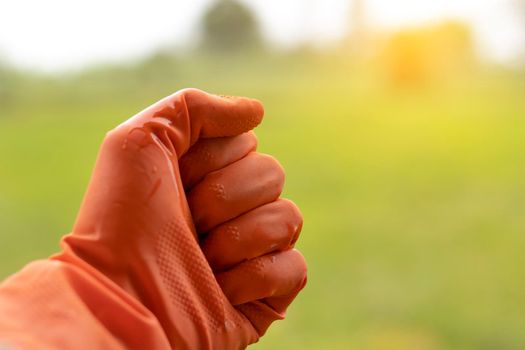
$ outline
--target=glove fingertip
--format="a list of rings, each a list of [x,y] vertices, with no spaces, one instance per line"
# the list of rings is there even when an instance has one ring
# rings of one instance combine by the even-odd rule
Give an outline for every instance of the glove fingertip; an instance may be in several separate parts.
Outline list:
[[[217,96],[223,103],[218,103],[222,108],[215,113],[207,116],[204,120],[200,136],[204,138],[234,136],[250,131],[259,125],[263,118],[264,112],[264,108],[261,102],[257,100],[241,97]]]

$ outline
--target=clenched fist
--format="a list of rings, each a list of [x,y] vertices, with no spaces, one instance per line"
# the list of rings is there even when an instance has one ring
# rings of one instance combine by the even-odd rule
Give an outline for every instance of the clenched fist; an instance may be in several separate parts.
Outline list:
[[[46,261],[34,262],[4,283],[0,290],[0,330],[0,345],[4,338],[14,344],[35,344],[52,347],[58,344],[77,349],[103,347],[134,349],[239,349],[257,341],[274,320],[283,318],[287,307],[306,283],[306,265],[300,253],[293,248],[302,227],[302,218],[298,209],[291,201],[279,198],[284,184],[284,170],[274,158],[256,152],[257,139],[251,130],[259,124],[264,110],[258,101],[244,98],[216,96],[194,89],[185,89],[159,101],[109,132],[102,144],[93,175],[72,232],[62,239],[63,251]],[[45,301],[44,310],[30,310],[17,315],[18,319],[5,325],[11,307],[28,299]],[[36,318],[42,318],[61,335],[51,336],[43,329],[31,330]],[[26,335],[8,336],[24,328]],[[52,288],[45,283],[52,283],[55,293],[41,292]],[[60,317],[53,317],[50,311],[59,310]],[[36,277],[43,274],[47,276],[44,280]]]

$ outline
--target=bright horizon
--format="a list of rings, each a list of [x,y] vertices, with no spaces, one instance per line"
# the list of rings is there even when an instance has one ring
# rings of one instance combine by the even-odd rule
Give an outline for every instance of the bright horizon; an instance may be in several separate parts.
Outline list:
[[[0,13],[0,58],[21,67],[48,71],[75,69],[99,62],[128,60],[148,54],[162,46],[170,45],[181,46],[188,45],[196,37],[199,19],[210,0],[175,1],[153,0],[142,2],[92,0],[88,2],[75,2],[64,0],[52,0],[44,2],[35,0],[20,0],[4,4]],[[368,18],[371,25],[379,30],[419,25],[449,18],[464,20],[472,25],[480,52],[488,58],[505,63],[517,58],[525,46],[524,29],[520,25],[520,17],[513,0],[495,0],[465,1],[443,0],[439,2],[428,0],[399,0],[394,2],[382,0],[366,0]],[[264,36],[278,46],[287,47],[306,42],[328,44],[342,38],[348,32],[349,0],[244,0],[257,14]]]

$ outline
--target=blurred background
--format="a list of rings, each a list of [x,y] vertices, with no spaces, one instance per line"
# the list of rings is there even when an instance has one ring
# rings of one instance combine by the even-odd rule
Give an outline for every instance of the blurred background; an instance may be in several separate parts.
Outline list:
[[[525,1],[516,0],[441,1],[421,0],[275,0],[111,1],[22,0],[3,3],[0,9],[0,278],[11,274],[31,260],[57,252],[59,237],[71,229],[104,133],[154,101],[181,88],[192,86],[218,93],[245,95],[261,99],[266,107],[265,122],[257,129],[261,151],[275,155],[288,171],[285,195],[297,202],[304,212],[305,224],[299,246],[309,262],[309,285],[290,309],[287,322],[277,322],[254,349],[360,349],[364,350],[525,349]]]

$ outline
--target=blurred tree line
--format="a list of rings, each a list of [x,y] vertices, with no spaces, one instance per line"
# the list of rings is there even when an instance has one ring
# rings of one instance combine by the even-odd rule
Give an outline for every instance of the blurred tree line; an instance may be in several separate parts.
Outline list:
[[[202,19],[202,24],[203,36],[201,44],[204,49],[214,52],[222,52],[227,53],[232,52],[261,49],[264,45],[257,21],[255,16],[248,7],[235,0],[221,0],[213,3],[205,13]]]
[[[75,85],[75,90],[83,89],[82,93],[68,98],[79,99],[118,92],[129,95],[132,91],[152,89],[152,94],[159,93],[159,86],[172,86],[174,81],[192,84],[192,77],[199,76],[211,80],[227,79],[236,72],[242,75],[247,69],[256,70],[269,76],[288,73],[291,69],[311,68],[308,62],[324,63],[328,68],[343,66],[342,72],[367,71],[382,78],[387,84],[419,87],[471,71],[479,64],[475,52],[473,36],[468,24],[455,21],[448,21],[427,26],[400,30],[394,33],[373,32],[368,25],[365,0],[353,0],[349,15],[350,29],[346,40],[342,41],[338,47],[329,49],[300,48],[283,51],[275,49],[264,40],[255,14],[243,2],[236,0],[216,0],[211,3],[201,18],[199,43],[196,48],[183,50],[168,47],[160,49],[142,61],[116,65],[102,64],[76,74],[63,74],[58,77],[51,77],[33,72],[22,72],[0,61],[0,114],[25,95],[34,91],[32,98],[49,99],[56,95],[73,94],[67,86]],[[525,20],[525,0],[516,0],[519,6],[523,6]]]

